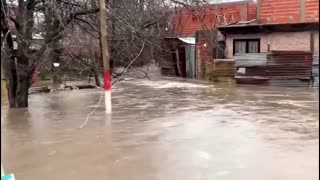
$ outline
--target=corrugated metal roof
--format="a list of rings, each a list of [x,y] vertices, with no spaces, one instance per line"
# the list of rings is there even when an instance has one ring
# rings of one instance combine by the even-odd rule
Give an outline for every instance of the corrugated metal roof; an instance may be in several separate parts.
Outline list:
[[[180,40],[184,42],[185,43],[194,45],[196,41],[194,37],[180,37],[182,38],[177,38]]]

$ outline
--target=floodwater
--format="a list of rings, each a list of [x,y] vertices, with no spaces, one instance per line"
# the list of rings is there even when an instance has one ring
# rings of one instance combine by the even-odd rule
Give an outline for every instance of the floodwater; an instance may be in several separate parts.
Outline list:
[[[15,109],[9,110],[2,106],[1,133],[2,162],[7,173],[14,173],[17,180],[56,180],[60,179],[85,180],[238,180],[318,180],[319,155],[318,90],[305,88],[279,88],[248,86],[220,85],[211,85],[164,80],[152,81],[139,80],[119,83],[113,93],[113,116],[109,117],[104,116],[102,90],[83,90],[45,94],[34,94],[30,96],[30,107],[26,109]],[[101,98],[102,102],[96,106]],[[91,114],[88,120],[87,114]]]

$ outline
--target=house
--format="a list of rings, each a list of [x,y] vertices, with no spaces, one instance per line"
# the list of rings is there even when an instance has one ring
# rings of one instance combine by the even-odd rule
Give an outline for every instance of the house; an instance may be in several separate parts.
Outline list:
[[[302,0],[292,0],[288,1],[282,0],[263,0],[258,1],[257,14],[257,19],[246,21],[242,21],[237,23],[225,25],[218,27],[218,30],[224,34],[226,41],[226,58],[233,58],[235,53],[260,53],[269,52],[275,50],[280,50],[293,51],[297,50],[302,51],[306,51],[319,52],[319,0],[310,0],[306,1]]]
[[[165,61],[160,61],[161,70],[161,74],[163,75],[170,76],[176,76],[186,78],[195,78],[195,59],[194,54],[195,56],[195,49],[194,51],[195,45],[195,38],[193,37],[180,37],[182,38],[174,37],[166,37],[162,42],[162,52],[163,60]]]
[[[319,0],[292,0],[288,1],[282,0],[258,0],[257,5],[257,18],[249,21],[243,21],[218,27],[218,30],[224,35],[226,43],[225,54],[227,58],[235,59],[236,61],[237,72],[235,78],[237,83],[244,84],[261,84],[275,86],[301,86],[305,87],[317,84],[318,78],[318,74],[314,72],[318,70],[318,66],[315,62],[318,57],[315,53],[319,51]],[[242,61],[240,64],[237,61]]]
[[[256,3],[251,0],[243,1],[193,6],[189,6],[176,9],[173,19],[173,36],[165,38],[165,48],[172,47],[166,50],[172,52],[168,54],[168,62],[164,63],[166,67],[162,67],[164,74],[174,74],[181,77],[194,78],[200,77],[202,67],[205,62],[210,62],[213,58],[218,58],[222,51],[216,47],[224,47],[224,38],[221,33],[215,31],[217,26],[224,25],[241,21],[245,21],[256,18]],[[194,44],[185,43],[183,38],[189,39],[193,39]],[[175,43],[180,42],[178,46],[174,45],[168,45],[168,43]],[[188,72],[185,72],[186,68]],[[180,70],[183,72],[178,72]]]
[[[250,20],[256,18],[256,3],[251,0],[243,0],[245,1],[230,2],[211,4],[202,5],[185,7],[181,9],[177,9],[174,17],[173,18],[173,28],[175,36],[181,37],[185,37],[190,36],[195,37],[196,31],[203,30],[213,30],[217,26],[233,23],[240,21],[245,21]]]

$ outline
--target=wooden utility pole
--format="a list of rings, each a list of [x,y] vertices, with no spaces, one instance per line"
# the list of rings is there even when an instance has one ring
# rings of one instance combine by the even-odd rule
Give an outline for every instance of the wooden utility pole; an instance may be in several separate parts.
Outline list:
[[[105,0],[100,0],[99,6],[100,8],[100,36],[101,52],[101,56],[103,61],[104,73],[104,80],[105,100],[105,108],[106,114],[111,114],[111,82],[110,71],[109,54],[107,41],[107,37],[106,18],[106,7]]]

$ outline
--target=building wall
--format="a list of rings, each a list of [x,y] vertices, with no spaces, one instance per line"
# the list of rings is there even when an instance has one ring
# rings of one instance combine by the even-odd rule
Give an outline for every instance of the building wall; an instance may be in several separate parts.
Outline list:
[[[319,32],[316,32],[314,36],[314,46],[315,52],[319,52]]]
[[[274,32],[276,33],[266,34],[251,34],[231,35],[227,35],[226,40],[226,54],[227,58],[233,58],[233,40],[236,39],[241,39],[260,38],[260,52],[268,52],[268,44],[270,44],[270,50],[294,50],[309,51],[310,49],[310,32]],[[314,39],[314,48],[315,52],[319,52],[319,32],[315,32]]]
[[[261,23],[267,23],[282,24],[286,23],[309,22],[315,22],[319,21],[319,0],[259,0],[261,1],[260,12],[260,17]],[[304,15],[304,19],[300,19],[301,15]],[[302,7],[301,4],[305,4]]]
[[[185,8],[183,9],[177,10],[176,14],[173,19],[173,24],[174,34],[177,36],[190,36],[195,35],[196,30],[202,30],[213,29],[215,26],[215,24],[220,25],[226,24],[234,22],[250,20],[256,18],[256,3],[249,1],[244,1],[242,2],[224,3],[216,5],[215,4],[198,7],[189,8],[189,9]],[[220,22],[215,22],[215,10],[217,10],[218,17]],[[199,19],[199,17],[203,19]]]
[[[318,22],[319,20],[319,0],[306,0],[305,3],[306,1],[305,8],[305,21],[308,22]]]

